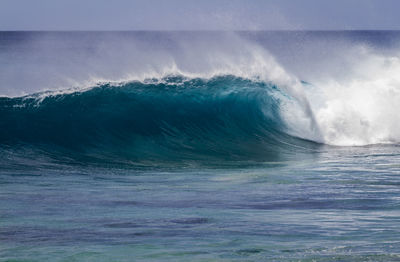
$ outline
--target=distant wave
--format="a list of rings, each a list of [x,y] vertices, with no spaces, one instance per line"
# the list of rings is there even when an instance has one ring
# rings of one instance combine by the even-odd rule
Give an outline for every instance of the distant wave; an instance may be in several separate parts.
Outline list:
[[[57,154],[85,156],[97,159],[116,161],[124,160],[133,162],[203,160],[211,161],[232,160],[242,160],[263,161],[276,159],[283,155],[294,154],[299,151],[306,151],[316,147],[316,144],[290,135],[290,129],[281,112],[286,100],[292,99],[274,84],[227,75],[205,79],[196,78],[190,79],[180,76],[173,76],[141,82],[136,81],[117,85],[103,84],[88,90],[63,94],[51,93],[47,94],[39,93],[34,95],[16,98],[0,98],[0,144],[4,147],[24,147],[37,148],[49,152],[56,151]]]

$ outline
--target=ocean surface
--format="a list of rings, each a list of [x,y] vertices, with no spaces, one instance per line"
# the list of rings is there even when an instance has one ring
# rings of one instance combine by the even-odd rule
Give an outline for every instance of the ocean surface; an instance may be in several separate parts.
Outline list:
[[[400,31],[370,31],[204,32],[143,32],[0,32],[0,261],[400,261]]]

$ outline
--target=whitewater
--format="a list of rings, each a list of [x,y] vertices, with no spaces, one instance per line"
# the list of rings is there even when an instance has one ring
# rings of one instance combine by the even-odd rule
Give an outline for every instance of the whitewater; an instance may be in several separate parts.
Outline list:
[[[400,33],[395,31],[280,32],[0,32],[0,259],[21,261],[27,257],[34,261],[103,261],[158,260],[185,261],[233,260],[268,261],[318,260],[398,261],[400,253],[400,234],[397,225],[400,214],[400,165]]]

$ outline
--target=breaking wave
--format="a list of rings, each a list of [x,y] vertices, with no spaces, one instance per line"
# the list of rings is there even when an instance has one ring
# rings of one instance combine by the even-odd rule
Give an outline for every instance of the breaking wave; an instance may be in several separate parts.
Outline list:
[[[271,161],[310,152],[324,144],[331,146],[361,146],[375,144],[398,144],[400,140],[400,88],[400,57],[396,43],[400,42],[400,36],[389,34],[389,40],[376,43],[358,39],[365,34],[327,33],[269,33],[249,34],[188,32],[184,33],[137,32],[133,33],[50,33],[8,34],[5,52],[0,53],[0,58],[8,63],[0,73],[2,79],[0,105],[0,151],[29,150],[33,152],[45,152],[53,156],[139,163],[150,162],[175,161]]]

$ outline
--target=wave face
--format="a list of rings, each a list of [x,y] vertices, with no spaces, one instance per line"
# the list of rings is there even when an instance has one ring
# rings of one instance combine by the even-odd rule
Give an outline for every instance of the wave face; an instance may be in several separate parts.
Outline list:
[[[118,85],[106,84],[84,91],[61,94],[40,94],[16,98],[0,98],[0,143],[4,146],[34,147],[49,152],[56,151],[59,156],[62,149],[64,156],[88,157],[108,161],[128,161],[133,162],[203,160],[209,161],[234,160],[270,161],[286,155],[294,154],[299,147],[303,150],[315,147],[315,144],[288,135],[288,127],[281,113],[284,100],[291,99],[274,84],[232,76],[222,76],[209,79],[187,79],[181,76],[176,76],[142,82],[132,82]]]

